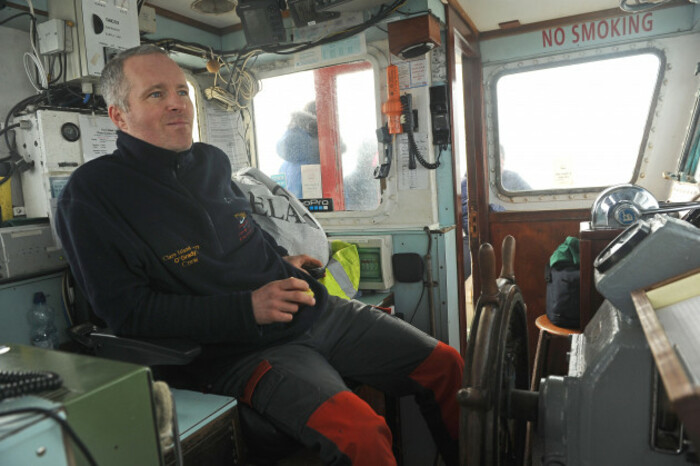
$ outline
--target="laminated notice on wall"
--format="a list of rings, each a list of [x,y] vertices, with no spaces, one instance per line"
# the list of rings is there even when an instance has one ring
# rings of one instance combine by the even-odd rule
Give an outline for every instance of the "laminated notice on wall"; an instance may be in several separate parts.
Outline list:
[[[420,58],[408,61],[391,60],[397,66],[399,73],[400,89],[404,90],[412,88],[423,87],[428,85],[429,77],[429,63],[426,57]]]
[[[294,59],[294,67],[304,67],[321,63],[325,61],[356,56],[360,56],[366,53],[366,44],[364,35],[356,35],[349,38],[309,49],[295,54]]]
[[[365,34],[357,34],[346,39],[335,41],[305,50],[294,55],[293,63],[295,67],[303,67],[342,57],[361,56],[367,53]],[[364,17],[362,12],[348,12],[342,14],[339,18],[331,20],[320,22],[296,29],[294,36],[294,43],[313,42],[339,31],[347,30],[363,22]]]
[[[321,170],[321,164],[310,164],[308,165],[301,165],[302,194],[302,198],[309,199],[322,198],[323,196]]]
[[[220,149],[226,153],[231,163],[233,172],[250,165],[246,148],[246,143],[242,131],[245,126],[241,120],[240,112],[230,112],[219,108],[212,104],[208,104],[206,108],[207,123],[206,128],[206,142]]]
[[[117,135],[116,128],[108,116],[84,115],[80,114],[78,118],[81,136],[82,150],[84,163],[103,155],[110,154],[116,150],[116,145]]]
[[[427,190],[429,187],[429,171],[417,162],[417,169],[409,169],[409,162],[410,156],[409,151],[408,136],[405,134],[400,134],[397,139],[398,141],[399,177],[399,190]],[[414,135],[414,140],[420,154],[427,160],[430,148],[428,142],[428,134],[417,132]]]

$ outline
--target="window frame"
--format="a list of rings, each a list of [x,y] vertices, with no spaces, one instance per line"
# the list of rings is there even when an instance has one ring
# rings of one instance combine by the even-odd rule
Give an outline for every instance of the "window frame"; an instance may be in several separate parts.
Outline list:
[[[681,181],[689,180],[696,183],[700,177],[700,153],[695,145],[700,144],[700,93],[698,93],[694,104],[691,118],[684,141],[682,155],[678,168],[678,173],[679,177],[683,177]],[[691,153],[694,148],[697,153]]]
[[[369,219],[384,214],[391,204],[388,200],[395,191],[393,184],[378,180],[380,195],[380,202],[376,209],[370,210],[344,210],[345,201],[343,188],[338,189],[338,173],[342,173],[342,169],[326,171],[323,161],[331,157],[333,163],[337,166],[342,166],[341,160],[328,152],[328,148],[320,147],[322,166],[323,196],[334,198],[334,212],[314,212],[315,216],[326,219],[338,224],[349,222],[355,223],[364,219]],[[343,67],[348,70],[362,67],[361,62],[368,62],[373,72],[374,78],[375,115],[378,125],[382,125],[381,103],[381,91],[384,85],[381,79],[382,57],[375,55],[369,47],[365,54],[322,61],[304,66],[295,66],[288,59],[264,64],[255,73],[259,80],[330,67]],[[253,147],[251,165],[259,168],[258,139],[257,128],[253,128],[252,133]],[[331,148],[333,144],[338,144],[338,134],[335,127],[331,135],[326,144]],[[251,119],[254,125],[255,117],[255,109],[253,103]],[[381,161],[383,150],[380,143],[378,149]],[[331,186],[325,181],[334,180]],[[319,134],[321,133],[323,125],[319,125]],[[335,106],[337,102],[332,105],[333,111],[337,110]],[[338,210],[338,205],[342,206],[342,210]]]
[[[638,48],[634,46],[627,50],[620,51],[618,46],[611,51],[603,51],[596,49],[575,54],[570,53],[562,55],[524,60],[511,64],[498,70],[487,80],[486,105],[489,114],[488,155],[491,169],[489,173],[490,183],[497,193],[499,198],[511,201],[515,198],[535,198],[539,200],[556,200],[563,195],[584,195],[597,193],[608,187],[603,185],[571,188],[545,189],[533,189],[525,191],[513,191],[505,189],[502,183],[499,150],[500,145],[498,111],[498,82],[503,77],[520,73],[561,67],[637,55],[650,54],[656,55],[659,61],[655,84],[636,160],[629,183],[635,183],[639,178],[643,160],[659,96],[663,82],[666,65],[666,56],[662,49],[651,47]]]
[[[207,112],[204,106],[204,99],[200,83],[192,72],[186,69],[183,69],[187,81],[192,87],[194,91],[194,101],[192,102],[195,112],[193,124],[196,124],[196,127],[199,141],[203,141],[203,134],[206,134],[206,118],[201,117]]]
[[[352,72],[372,68],[372,63],[367,60],[362,60],[343,64],[333,65],[334,69],[332,73],[322,71],[330,67],[321,67],[318,78],[314,80],[317,96],[317,113],[333,115],[333,118],[323,119],[319,117],[318,124],[319,143],[323,191],[323,196],[334,199],[334,206],[339,206],[338,210],[345,212],[344,174],[342,172],[342,154],[338,154],[334,149],[340,146],[340,138],[337,114],[338,116],[337,100],[335,92],[337,88],[334,84],[338,75],[344,72]],[[321,134],[325,133],[326,137],[320,138]]]

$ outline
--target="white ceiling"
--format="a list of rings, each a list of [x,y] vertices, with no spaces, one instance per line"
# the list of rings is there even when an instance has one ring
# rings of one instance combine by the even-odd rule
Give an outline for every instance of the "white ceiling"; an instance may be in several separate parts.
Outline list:
[[[495,30],[499,28],[498,24],[514,20],[519,20],[521,24],[525,24],[563,17],[615,8],[619,8],[619,0],[458,0],[463,9],[469,16],[480,32]],[[192,0],[148,0],[148,4],[162,8],[203,23],[219,28],[225,28],[240,22],[238,16],[233,12],[217,15],[202,14],[191,9]],[[353,0],[353,2],[361,2],[364,0]]]
[[[615,8],[619,8],[620,0],[458,0],[463,9],[471,19],[480,32],[495,30],[499,29],[499,23],[517,20],[522,24],[526,24]]]

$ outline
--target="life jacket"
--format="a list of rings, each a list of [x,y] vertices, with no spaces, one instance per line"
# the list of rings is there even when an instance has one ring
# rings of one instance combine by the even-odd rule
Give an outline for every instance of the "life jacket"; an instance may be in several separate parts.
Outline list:
[[[331,245],[332,255],[326,267],[326,276],[319,280],[327,289],[329,294],[346,299],[351,299],[357,294],[360,280],[360,262],[358,250],[356,245],[338,240],[332,240]]]

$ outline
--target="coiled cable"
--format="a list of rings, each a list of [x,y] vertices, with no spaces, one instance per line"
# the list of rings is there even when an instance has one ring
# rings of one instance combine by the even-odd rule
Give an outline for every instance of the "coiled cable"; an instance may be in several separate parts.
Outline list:
[[[20,371],[12,372],[0,371],[0,401],[5,399],[48,390],[53,390],[62,386],[62,379],[58,374],[47,371]]]

